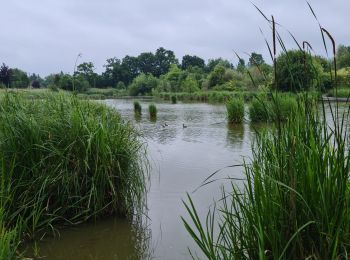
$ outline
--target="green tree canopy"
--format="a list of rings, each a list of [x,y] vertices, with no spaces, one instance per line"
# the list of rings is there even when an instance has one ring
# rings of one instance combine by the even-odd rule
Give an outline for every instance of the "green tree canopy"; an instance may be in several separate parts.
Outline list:
[[[311,88],[316,86],[319,81],[322,71],[322,67],[311,55],[299,50],[291,50],[286,52],[279,55],[276,61],[276,84],[278,89],[285,91],[296,91],[307,90]]]
[[[248,64],[249,67],[255,66],[259,66],[265,63],[265,62],[262,55],[254,52],[252,52],[249,59]]]
[[[347,67],[350,67],[350,46],[340,45],[339,45],[337,49],[337,55],[336,53],[337,63],[337,68],[339,69]]]
[[[184,70],[195,67],[198,67],[203,69],[205,66],[205,61],[201,58],[197,56],[185,55],[182,59],[181,68]]]

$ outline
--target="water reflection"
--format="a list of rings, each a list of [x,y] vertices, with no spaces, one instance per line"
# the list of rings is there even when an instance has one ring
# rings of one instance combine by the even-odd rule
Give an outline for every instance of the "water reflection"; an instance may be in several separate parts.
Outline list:
[[[132,224],[127,220],[119,218],[112,218],[105,220],[100,220],[93,224],[86,224],[64,230],[61,233],[61,237],[53,240],[49,238],[40,242],[40,250],[39,252],[40,258],[58,260],[66,259],[83,260],[89,259],[92,260],[102,259],[107,260],[121,260],[125,259],[136,260],[150,259],[150,252],[152,252],[149,241],[151,242],[150,231],[145,224],[140,224],[136,223]],[[34,257],[30,252],[35,245],[30,243],[27,247],[28,255]]]
[[[227,139],[227,145],[230,145],[231,147],[239,149],[242,148],[243,143],[244,139],[244,130],[246,126],[244,125],[246,124],[227,124],[227,136],[226,141]]]

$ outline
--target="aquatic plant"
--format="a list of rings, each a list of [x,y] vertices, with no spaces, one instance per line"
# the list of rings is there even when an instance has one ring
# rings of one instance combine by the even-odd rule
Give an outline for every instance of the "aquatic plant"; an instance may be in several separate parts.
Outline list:
[[[265,98],[263,97],[256,97],[254,98],[253,98],[249,106],[249,117],[252,122],[267,122],[270,120],[271,114],[271,110],[272,110],[270,102]]]
[[[252,102],[251,110],[256,113],[250,113],[252,121],[256,118],[271,121],[271,127],[257,133],[253,151],[253,160],[234,167],[243,167],[245,179],[232,183],[231,188],[222,190],[222,197],[217,206],[210,210],[204,220],[200,217],[190,196],[185,204],[191,223],[182,217],[186,229],[207,259],[348,259],[350,255],[350,238],[348,234],[350,229],[350,176],[349,137],[348,125],[350,112],[348,108],[341,110],[338,103],[326,105],[322,102],[321,112],[314,107],[314,99],[303,93],[296,98],[271,94],[269,99],[256,98]],[[273,88],[277,89],[276,70],[276,42],[279,42],[284,52],[288,52],[277,30],[274,18],[270,20],[257,8],[260,13],[268,20],[272,29],[273,41],[273,48],[267,43],[274,65],[275,79]],[[334,79],[337,83],[335,42],[330,33],[319,24],[326,50],[325,38],[331,39],[333,50]],[[203,185],[211,183],[217,172],[206,179]],[[326,109],[330,110],[331,118],[326,117]],[[316,15],[308,3],[312,13],[318,22]],[[304,52],[307,44],[303,41]]]
[[[13,164],[13,169],[9,175],[7,171],[1,171],[1,192],[2,198],[7,198],[7,203],[2,202],[1,206],[6,214],[3,219],[7,226],[15,226],[18,220],[22,220],[23,234],[32,238],[39,231],[53,229],[58,226],[77,224],[91,219],[113,214],[128,216],[143,209],[145,201],[147,170],[145,166],[144,150],[133,127],[123,121],[118,113],[102,104],[79,100],[75,96],[60,94],[49,94],[42,100],[28,100],[21,95],[8,93],[1,99],[0,106],[0,156],[8,168]]]
[[[244,117],[244,103],[242,99],[234,98],[236,99],[230,99],[230,100],[226,102],[226,105],[227,115],[229,123],[240,123],[243,121]]]
[[[149,105],[149,110],[150,118],[156,118],[157,116],[157,109],[156,105],[152,103],[152,104]]]
[[[141,115],[142,111],[142,108],[140,103],[138,102],[140,101],[134,101],[134,113],[140,115]]]

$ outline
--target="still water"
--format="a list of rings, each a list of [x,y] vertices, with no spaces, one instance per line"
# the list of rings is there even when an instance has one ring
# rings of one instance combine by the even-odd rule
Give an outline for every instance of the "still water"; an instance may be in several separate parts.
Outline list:
[[[240,163],[251,155],[251,141],[254,135],[254,129],[247,123],[237,126],[228,126],[226,122],[226,114],[225,107],[221,105],[199,104],[176,104],[160,103],[156,104],[158,111],[157,121],[149,121],[148,102],[141,102],[143,113],[140,119],[134,119],[133,102],[129,100],[105,100],[106,104],[116,109],[126,121],[131,121],[143,134],[143,140],[147,145],[149,159],[152,167],[150,175],[150,188],[147,197],[148,204],[147,225],[143,231],[145,235],[147,245],[139,245],[140,240],[135,238],[137,233],[131,224],[124,220],[116,219],[110,219],[99,221],[95,224],[88,224],[66,230],[60,231],[60,238],[46,239],[39,244],[41,256],[45,256],[49,259],[81,260],[90,259],[140,259],[145,258],[138,253],[143,250],[154,259],[170,260],[181,259],[191,259],[188,249],[198,251],[192,240],[186,232],[180,217],[188,218],[182,200],[186,200],[186,192],[190,193],[196,205],[200,215],[205,216],[208,210],[220,197],[220,187],[230,184],[224,178],[229,177],[242,177],[242,168],[224,168],[230,165]],[[218,169],[224,169],[215,176],[216,181],[199,189],[192,193],[207,177]]]

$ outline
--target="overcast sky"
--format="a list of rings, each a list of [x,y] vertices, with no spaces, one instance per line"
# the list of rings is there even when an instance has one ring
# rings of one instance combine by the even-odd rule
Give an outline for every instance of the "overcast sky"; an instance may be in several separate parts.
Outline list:
[[[206,60],[210,58],[223,57],[236,63],[233,50],[246,58],[244,53],[253,51],[264,54],[265,60],[269,60],[268,52],[259,28],[261,28],[269,39],[271,33],[264,19],[248,0],[52,0],[13,0],[1,2],[0,63],[4,62],[10,66],[20,68],[30,73],[38,73],[43,76],[60,71],[72,72],[77,54],[82,52],[82,57],[78,62],[93,61],[97,72],[101,72],[107,58],[115,57],[122,58],[126,55],[137,55],[142,52],[154,51],[159,47],[173,50],[180,61],[183,55],[188,54],[200,56]],[[252,0],[268,15],[273,14],[278,22],[291,31],[299,41],[308,40],[317,52],[323,55],[321,39],[317,24],[304,0]],[[331,32],[338,43],[350,45],[350,33],[348,27],[350,23],[350,0],[310,0],[314,10],[323,26]],[[291,38],[285,35],[284,40],[290,48],[295,47]]]

